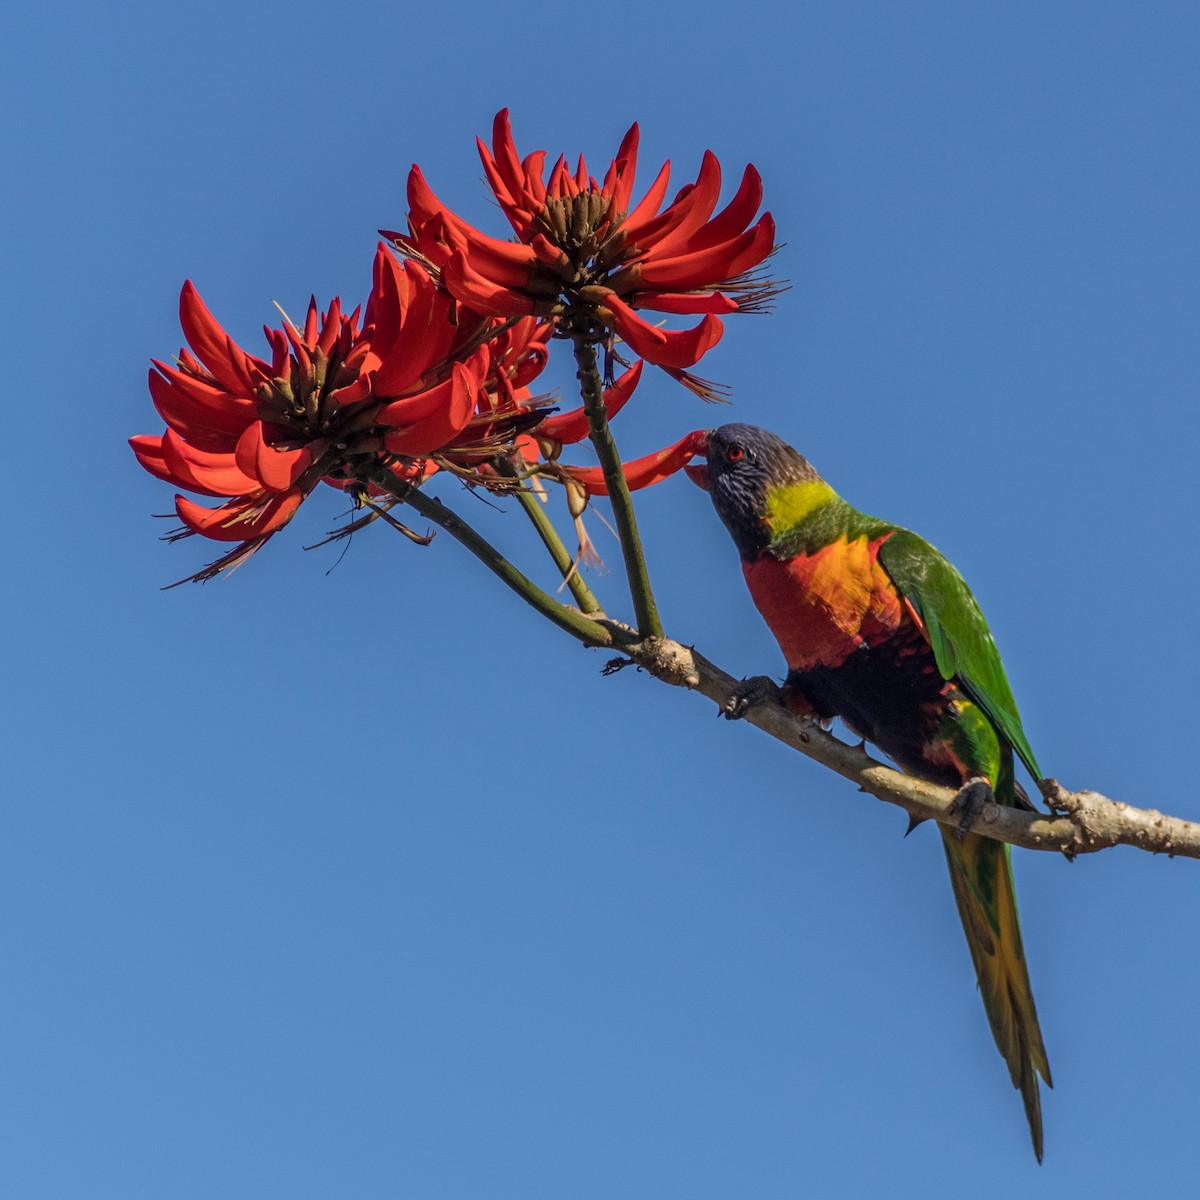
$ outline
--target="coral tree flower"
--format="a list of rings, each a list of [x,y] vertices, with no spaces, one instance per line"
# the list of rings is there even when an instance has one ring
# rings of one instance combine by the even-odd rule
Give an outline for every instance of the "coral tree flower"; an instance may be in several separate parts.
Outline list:
[[[472,484],[480,484],[494,491],[510,491],[515,485],[511,478],[498,474],[492,466],[497,458],[511,457],[533,463],[538,457],[538,441],[529,431],[536,431],[546,419],[547,410],[554,411],[551,395],[533,395],[530,385],[546,366],[553,326],[531,317],[512,323],[489,319],[488,344],[490,364],[479,391],[474,418],[454,443],[441,450],[427,465],[427,470],[447,469]]]
[[[556,319],[564,333],[594,336],[598,327],[618,333],[638,356],[676,373],[695,364],[723,335],[722,315],[759,308],[778,290],[755,271],[774,250],[775,226],[769,212],[754,220],[762,201],[762,183],[754,166],[747,166],[736,194],[724,209],[713,216],[722,185],[717,157],[706,151],[696,182],[685,185],[665,209],[670,163],[664,164],[642,200],[631,206],[639,138],[638,125],[632,125],[600,184],[590,176],[582,156],[573,172],[562,157],[544,174],[545,152],[518,158],[506,109],[495,117],[492,148],[477,142],[488,182],[518,241],[490,238],[454,214],[435,195],[416,164],[408,180],[409,233],[385,233],[401,249],[437,267],[450,294],[474,310],[503,317],[536,316]],[[693,329],[664,330],[648,322],[637,310],[703,316]]]
[[[666,448],[624,464],[622,470],[630,490],[638,490],[660,482],[683,469],[696,481],[690,461],[694,457],[707,455],[709,430],[693,432]],[[562,467],[563,471],[590,495],[608,495],[608,488],[601,468]]]
[[[181,350],[176,365],[155,361],[148,378],[152,399],[167,428],[163,435],[133,437],[130,444],[142,465],[154,475],[188,491],[224,501],[213,509],[178,494],[175,508],[184,528],[177,536],[195,534],[238,545],[192,579],[206,579],[243,561],[292,518],[303,500],[322,479],[336,487],[373,478],[383,466],[401,480],[421,480],[441,462],[478,461],[482,448],[493,454],[512,445],[518,432],[541,418],[518,405],[490,401],[484,387],[492,371],[491,320],[464,310],[415,262],[400,263],[381,245],[375,257],[372,291],[360,326],[358,310],[345,315],[337,298],[322,315],[311,301],[303,327],[265,328],[269,360],[246,353],[218,324],[189,280],[181,290],[180,319],[190,349]]]

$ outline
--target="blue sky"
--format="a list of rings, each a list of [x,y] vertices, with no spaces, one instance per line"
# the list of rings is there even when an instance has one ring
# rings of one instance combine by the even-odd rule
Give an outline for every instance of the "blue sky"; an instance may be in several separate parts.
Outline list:
[[[793,441],[854,504],[920,530],[961,567],[990,617],[1040,760],[1065,783],[1200,819],[1192,778],[1198,656],[1189,629],[1200,580],[1190,518],[1197,504],[1200,130],[1196,7],[1134,4],[605,6],[576,21],[569,6],[233,5],[88,7],[51,2],[3,16],[4,324],[17,339],[10,361],[5,715],[7,792],[0,862],[0,1192],[20,1197],[690,1197],[1181,1194],[1194,1186],[1200,968],[1196,865],[1121,850],[1071,864],[1054,855],[1015,855],[1028,958],[1057,1087],[1045,1096],[1046,1164],[1033,1163],[1021,1109],[987,1031],[933,829],[902,840],[904,818],[747,728],[715,723],[710,705],[630,672],[602,680],[601,660],[537,621],[444,537],[424,551],[375,529],[339,550],[301,551],[340,515],[331,493],[230,580],[160,592],[204,563],[205,545],[159,543],[170,491],[137,469],[124,439],[159,428],[144,385],[148,360],[178,349],[177,289],[190,276],[225,326],[249,346],[275,309],[366,292],[376,229],[402,220],[404,174],[415,159],[444,200],[497,233],[472,142],[508,104],[519,144],[607,159],[637,118],[647,167],[671,156],[683,181],[712,147],[732,181],[747,160],[759,166],[786,247],[775,262],[793,284],[770,317],[735,318],[704,371],[735,386],[736,408],[717,414],[662,378],[647,379],[618,429],[629,456],[726,417],[768,425]],[[746,597],[733,550],[702,494],[681,479],[646,493],[638,511],[670,632],[739,674],[780,670],[779,653]],[[449,489],[449,497],[547,580],[520,523]],[[617,573],[593,581],[615,612],[624,612]]]

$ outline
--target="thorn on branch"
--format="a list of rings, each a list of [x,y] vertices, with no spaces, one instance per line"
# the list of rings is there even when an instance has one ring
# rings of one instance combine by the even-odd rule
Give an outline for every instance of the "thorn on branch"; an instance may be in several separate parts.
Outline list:
[[[1043,797],[1045,803],[1052,813],[1070,814],[1076,806],[1072,805],[1073,796],[1064,789],[1055,778],[1047,778],[1037,781],[1037,786]]]

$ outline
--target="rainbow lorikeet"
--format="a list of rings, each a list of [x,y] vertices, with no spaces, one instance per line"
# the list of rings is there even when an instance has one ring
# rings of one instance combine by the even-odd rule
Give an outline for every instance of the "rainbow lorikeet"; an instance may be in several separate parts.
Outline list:
[[[940,825],[954,893],[992,1032],[1023,1100],[1037,1159],[1042,1159],[1043,1139],[1037,1074],[1052,1084],[1023,953],[1008,846],[966,830],[985,801],[1032,808],[1013,773],[1014,751],[1036,780],[1041,778],[996,647],[979,606],[960,575],[936,549],[908,530],[863,514],[842,500],[802,456],[780,438],[753,425],[729,424],[706,433],[707,465],[686,468],[693,480],[705,487],[737,546],[751,595],[782,648],[789,670],[782,690],[765,676],[745,680],[725,714],[740,717],[750,705],[773,696],[800,712],[826,721],[836,716],[913,775],[959,789],[958,810],[964,814],[958,830]]]

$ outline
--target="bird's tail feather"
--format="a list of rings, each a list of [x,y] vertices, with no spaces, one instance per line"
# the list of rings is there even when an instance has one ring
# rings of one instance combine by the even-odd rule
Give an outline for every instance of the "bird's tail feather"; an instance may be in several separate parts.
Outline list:
[[[1052,1087],[1049,1066],[1037,1018],[1022,945],[1008,846],[974,833],[961,838],[954,831],[943,826],[942,831],[954,894],[975,967],[983,1001],[996,1043],[1009,1068],[1013,1084],[1021,1093],[1037,1160],[1042,1162],[1043,1144],[1038,1075]]]

